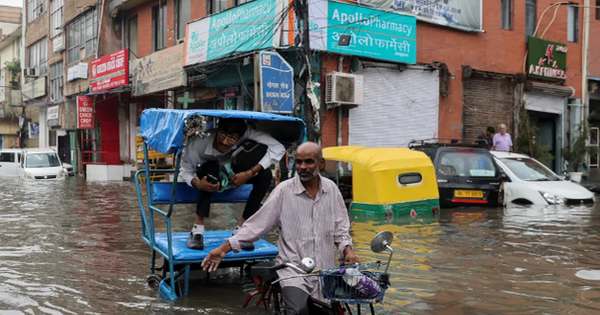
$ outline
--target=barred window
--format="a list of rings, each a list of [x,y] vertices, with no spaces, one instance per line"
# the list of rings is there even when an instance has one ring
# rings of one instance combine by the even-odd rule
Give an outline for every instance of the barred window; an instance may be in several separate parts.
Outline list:
[[[48,40],[45,36],[44,38],[36,42],[28,47],[28,66],[38,68],[39,75],[43,75],[47,74],[48,70],[47,62],[48,56],[47,44]]]
[[[81,60],[82,56],[81,50],[84,49],[85,53],[83,58],[91,56],[94,52],[97,42],[97,15],[96,10],[93,10],[79,17],[67,26],[67,65]]]
[[[63,75],[64,71],[63,70],[63,62],[61,61],[50,66],[50,84],[51,98],[53,102],[59,102],[63,100],[63,86],[64,82]]]
[[[54,37],[58,35],[62,32],[63,14],[63,4],[64,0],[53,0],[50,4],[50,8],[51,14],[50,12],[51,28],[51,36]]]
[[[28,18],[28,23],[30,23],[42,15],[44,8],[44,0],[28,0],[27,4]]]

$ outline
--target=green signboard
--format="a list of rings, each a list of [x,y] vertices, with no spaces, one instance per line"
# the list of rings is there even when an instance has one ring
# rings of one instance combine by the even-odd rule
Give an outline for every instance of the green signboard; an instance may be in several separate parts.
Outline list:
[[[564,82],[566,78],[566,69],[567,61],[566,57],[567,51],[567,46],[564,44],[545,40],[529,36],[528,53],[528,77],[530,78],[555,82]]]

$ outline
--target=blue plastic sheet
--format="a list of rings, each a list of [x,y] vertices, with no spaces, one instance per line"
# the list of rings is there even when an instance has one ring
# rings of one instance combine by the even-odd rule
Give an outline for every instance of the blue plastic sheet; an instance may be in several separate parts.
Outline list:
[[[208,117],[223,118],[233,118],[244,119],[254,124],[253,128],[269,133],[276,139],[286,146],[294,142],[303,142],[305,135],[305,123],[299,118],[261,112],[229,110],[182,110],[160,109],[147,109],[142,112],[141,119],[141,131],[144,141],[148,144],[150,148],[162,154],[171,154],[184,147],[183,138],[183,131],[185,119],[192,116],[197,115]]]

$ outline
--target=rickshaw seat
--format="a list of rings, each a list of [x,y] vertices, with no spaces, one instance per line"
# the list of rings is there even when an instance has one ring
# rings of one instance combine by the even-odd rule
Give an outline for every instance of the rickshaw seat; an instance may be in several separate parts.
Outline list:
[[[195,250],[187,248],[187,243],[190,232],[184,232],[172,233],[172,242],[173,258],[175,262],[180,261],[191,261],[199,263],[206,257],[211,250],[216,248],[221,245],[224,241],[232,235],[232,231],[222,230],[218,231],[205,231],[204,238],[205,250]],[[239,261],[247,259],[274,259],[278,254],[278,248],[264,239],[260,239],[254,243],[255,247],[254,251],[241,251],[237,254],[231,251],[225,256],[224,261]],[[168,252],[168,241],[166,233],[157,233],[155,236],[156,246],[164,252]]]
[[[253,187],[251,184],[246,184],[234,189],[231,189],[220,192],[213,193],[211,199],[212,203],[245,203],[247,200]],[[160,205],[169,204],[171,199],[172,182],[152,182],[151,187],[153,204]],[[188,186],[184,181],[176,184],[175,199],[175,204],[196,204],[198,200],[198,189]]]

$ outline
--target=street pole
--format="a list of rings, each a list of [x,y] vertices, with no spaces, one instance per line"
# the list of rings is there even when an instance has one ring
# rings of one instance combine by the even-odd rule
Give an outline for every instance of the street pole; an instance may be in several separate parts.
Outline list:
[[[584,125],[586,122],[586,106],[588,106],[588,68],[589,38],[590,16],[590,0],[584,0],[583,15],[583,29],[582,52],[582,91],[581,114],[581,124],[580,129],[582,133],[585,130]],[[590,135],[581,135],[587,137]]]
[[[316,141],[313,107],[311,101],[308,95],[309,87],[309,81],[312,80],[310,40],[309,27],[309,7],[308,0],[296,0],[296,16],[301,16],[302,26],[302,42],[303,48],[302,53],[305,66],[303,86],[304,84],[304,91],[303,95],[304,99],[304,118],[307,130],[307,137],[309,141]]]

